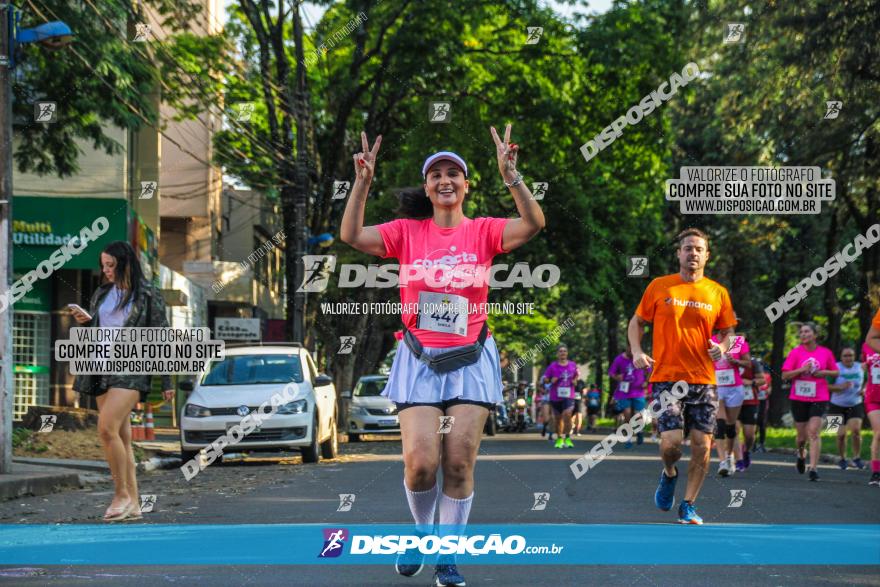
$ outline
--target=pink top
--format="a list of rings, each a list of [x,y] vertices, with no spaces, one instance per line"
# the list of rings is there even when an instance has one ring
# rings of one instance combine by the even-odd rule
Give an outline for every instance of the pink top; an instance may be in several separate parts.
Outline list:
[[[508,219],[483,217],[474,219],[464,218],[458,226],[447,228],[438,226],[432,219],[398,219],[376,226],[382,237],[386,250],[385,258],[397,258],[400,263],[399,273],[403,323],[425,347],[453,347],[474,343],[487,317],[486,304],[488,293],[489,268],[495,255],[506,252],[502,247],[502,234]],[[467,301],[466,316],[459,316],[462,301]],[[420,307],[430,309],[420,316],[418,311]]]
[[[863,342],[862,351],[865,364],[867,368],[867,383],[865,393],[865,401],[872,403],[880,403],[880,354]]]
[[[813,362],[816,370],[837,370],[837,365],[832,352],[826,347],[818,346],[812,351],[807,350],[803,345],[799,345],[790,352],[783,364],[782,371],[789,371],[801,368],[808,362]],[[830,397],[828,383],[825,377],[815,377],[805,373],[792,380],[789,399],[808,402],[822,402],[829,401]]]
[[[726,358],[722,357],[720,361],[714,362],[714,367],[716,374],[716,381],[718,386],[739,386],[744,384],[738,366],[729,363]],[[750,352],[749,346],[743,336],[734,336],[734,340],[728,353],[733,359],[740,359]],[[721,340],[716,333],[710,339],[720,344]],[[722,381],[729,381],[732,376],[733,383],[722,383]]]

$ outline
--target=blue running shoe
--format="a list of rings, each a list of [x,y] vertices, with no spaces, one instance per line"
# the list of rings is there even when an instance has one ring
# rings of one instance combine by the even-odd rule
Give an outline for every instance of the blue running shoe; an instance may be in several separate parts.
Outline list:
[[[624,446],[625,446],[626,449],[631,449],[633,445],[631,441],[627,441]]]
[[[856,457],[852,459],[852,464],[857,468],[861,470],[865,470],[866,466],[860,457]]]
[[[424,555],[419,551],[417,547],[406,549],[403,553],[398,554],[395,566],[396,572],[402,576],[411,577],[418,575],[424,567]],[[425,536],[425,533],[417,530],[415,534],[419,536]]]
[[[640,433],[637,433],[637,445],[642,445],[644,442],[644,436],[642,432],[638,432]]]
[[[682,501],[679,507],[678,513],[679,519],[678,518],[679,523],[684,524],[702,525],[703,521],[701,517],[696,514],[695,506],[691,503],[686,501]]]
[[[847,463],[846,459],[841,458],[843,459],[839,459],[838,464],[838,465],[841,470],[846,470],[847,468]]]
[[[409,549],[403,553],[399,554],[395,565],[396,572],[402,576],[411,577],[418,575],[424,567],[423,556],[417,549]]]
[[[465,587],[465,580],[461,574],[459,573],[455,564],[437,564],[434,577],[435,578],[434,587]]]
[[[660,509],[664,511],[669,511],[673,507],[675,499],[674,496],[675,487],[677,480],[678,472],[676,466],[676,475],[670,478],[665,474],[665,470],[661,471],[660,481],[654,497],[655,505]]]

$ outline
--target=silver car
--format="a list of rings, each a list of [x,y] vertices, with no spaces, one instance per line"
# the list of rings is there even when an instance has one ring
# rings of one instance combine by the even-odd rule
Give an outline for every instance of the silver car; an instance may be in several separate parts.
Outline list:
[[[388,376],[378,375],[360,377],[353,391],[344,391],[341,397],[348,399],[347,406],[346,428],[350,442],[360,442],[362,434],[400,434],[399,421],[395,404],[387,398],[380,395],[388,380]]]

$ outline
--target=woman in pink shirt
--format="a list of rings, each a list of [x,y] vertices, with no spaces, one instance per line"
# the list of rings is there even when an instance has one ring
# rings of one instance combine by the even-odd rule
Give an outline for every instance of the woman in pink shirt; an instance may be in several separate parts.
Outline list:
[[[871,468],[872,474],[868,485],[880,487],[880,308],[872,319],[870,330],[863,345],[863,363],[867,369],[867,383],[864,400],[866,412],[872,428],[873,436],[871,447]]]
[[[488,409],[501,400],[502,383],[498,351],[485,326],[489,268],[495,255],[512,251],[529,241],[544,227],[544,215],[516,168],[518,145],[510,143],[511,125],[506,126],[503,142],[493,127],[490,131],[496,146],[498,169],[517,206],[520,218],[466,218],[462,206],[469,189],[467,165],[459,155],[444,151],[429,156],[422,167],[423,193],[401,193],[400,210],[405,217],[375,226],[363,226],[364,209],[375,166],[381,135],[370,150],[366,134],[362,133],[363,151],[354,155],[356,178],[342,221],[341,239],[360,251],[385,258],[394,257],[400,261],[399,277],[406,345],[399,345],[384,394],[397,404],[402,436],[405,494],[419,533],[432,533],[436,502],[443,534],[462,532],[467,521],[474,494],[474,466]],[[451,557],[441,557],[436,572],[438,585],[465,584]],[[397,572],[410,577],[422,570],[423,557],[414,549],[398,557]],[[443,492],[438,491],[437,471],[443,467]],[[450,352],[468,352],[465,360],[451,359]]]
[[[819,435],[823,417],[829,404],[830,394],[827,377],[838,377],[839,371],[832,350],[817,344],[817,326],[812,323],[803,323],[799,329],[800,345],[791,350],[782,366],[782,381],[791,381],[791,389],[789,398],[797,432],[797,471],[803,475],[805,468],[805,445],[808,437],[810,444],[810,464],[809,477],[810,481],[818,481],[819,477],[816,470],[821,446]]]

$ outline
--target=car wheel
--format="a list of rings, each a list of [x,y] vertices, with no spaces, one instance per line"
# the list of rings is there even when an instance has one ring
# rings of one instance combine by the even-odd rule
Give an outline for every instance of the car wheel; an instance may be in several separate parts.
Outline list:
[[[338,453],[338,436],[335,417],[330,421],[330,437],[321,444],[321,456],[325,459],[332,459],[337,457]]]
[[[317,463],[320,458],[318,437],[319,431],[318,419],[316,414],[313,425],[312,437],[309,445],[301,449],[302,459],[304,463]]]
[[[348,433],[348,441],[351,442],[361,442],[362,438],[361,434],[352,433]]]

